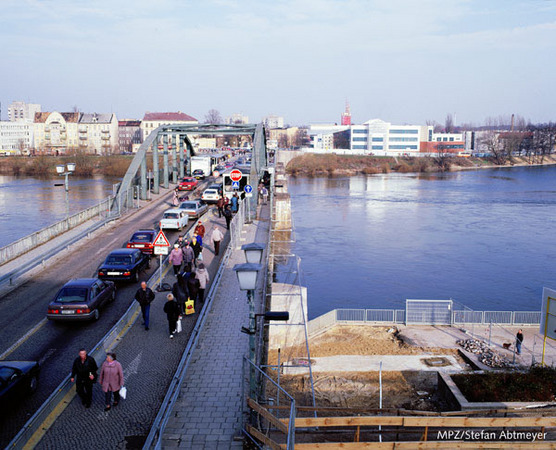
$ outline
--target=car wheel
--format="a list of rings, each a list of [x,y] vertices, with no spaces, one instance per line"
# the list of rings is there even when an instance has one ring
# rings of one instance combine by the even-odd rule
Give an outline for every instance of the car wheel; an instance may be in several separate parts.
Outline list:
[[[99,320],[100,314],[98,307],[94,312],[93,317],[94,320],[97,321]]]
[[[136,282],[136,284],[139,280],[139,274],[138,270],[137,270],[134,275],[133,278],[134,282]]]
[[[38,377],[37,375],[33,375],[29,382],[29,386],[28,387],[29,393],[33,393],[37,390],[38,386]]]

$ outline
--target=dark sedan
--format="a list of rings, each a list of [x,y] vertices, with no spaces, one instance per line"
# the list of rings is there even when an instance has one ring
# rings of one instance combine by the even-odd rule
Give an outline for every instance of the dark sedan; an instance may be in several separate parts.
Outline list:
[[[7,407],[18,401],[22,397],[28,394],[35,392],[37,388],[40,369],[38,363],[34,361],[0,361],[0,414],[6,411]]]
[[[149,268],[149,256],[143,253],[138,249],[125,248],[112,251],[107,257],[103,264],[98,268],[98,278],[104,280],[128,280],[139,281],[139,272]]]
[[[65,320],[69,321],[98,320],[100,316],[100,308],[104,306],[115,299],[115,286],[113,282],[100,280],[95,278],[73,279],[62,287],[48,307],[47,318],[51,320]]]

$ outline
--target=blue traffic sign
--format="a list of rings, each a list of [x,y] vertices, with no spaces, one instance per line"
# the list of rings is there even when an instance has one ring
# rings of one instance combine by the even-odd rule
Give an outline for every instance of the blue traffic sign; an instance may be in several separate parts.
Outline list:
[[[232,184],[232,189],[239,189],[239,181],[233,181]]]
[[[253,189],[252,186],[247,184],[248,185],[245,185],[244,189],[245,193],[249,194],[250,193],[251,193]]]

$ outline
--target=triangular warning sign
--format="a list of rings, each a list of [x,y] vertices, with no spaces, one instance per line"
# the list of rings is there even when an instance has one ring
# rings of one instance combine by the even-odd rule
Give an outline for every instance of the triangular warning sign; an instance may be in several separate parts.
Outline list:
[[[155,246],[170,247],[170,243],[169,242],[162,230],[157,234],[153,244]]]

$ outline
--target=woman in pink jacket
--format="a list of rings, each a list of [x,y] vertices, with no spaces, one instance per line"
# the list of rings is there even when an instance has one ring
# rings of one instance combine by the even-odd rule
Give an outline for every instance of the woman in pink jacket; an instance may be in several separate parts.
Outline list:
[[[175,244],[174,249],[170,252],[169,261],[173,266],[174,271],[174,275],[177,276],[180,271],[182,263],[183,263],[183,254],[182,250],[179,245],[180,244]]]
[[[120,396],[119,391],[124,384],[124,378],[121,364],[117,361],[115,353],[107,353],[106,361],[102,365],[99,378],[99,381],[105,394],[105,398],[106,404],[105,411],[109,411],[111,408],[111,402],[112,392],[114,395],[114,401],[113,406],[117,406],[120,400]]]

